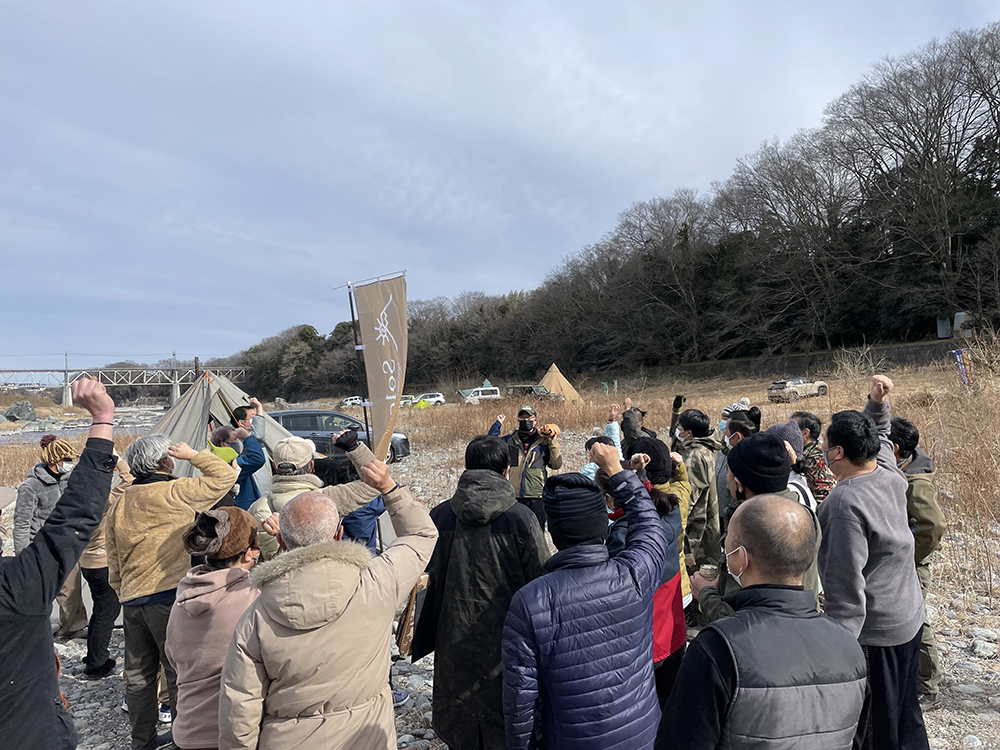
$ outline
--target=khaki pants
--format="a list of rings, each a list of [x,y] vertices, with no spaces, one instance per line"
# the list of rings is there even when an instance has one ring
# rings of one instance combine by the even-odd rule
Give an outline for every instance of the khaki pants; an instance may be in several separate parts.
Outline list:
[[[933,629],[925,620],[922,626],[920,636],[921,640],[918,665],[918,693],[923,694],[938,694],[941,678],[939,656]],[[925,599],[932,577],[929,565],[925,563],[917,565],[917,573]]]
[[[61,635],[68,635],[84,629],[88,623],[88,617],[82,596],[81,568],[78,563],[70,572],[63,586],[55,598],[60,611],[60,623],[59,630]]]

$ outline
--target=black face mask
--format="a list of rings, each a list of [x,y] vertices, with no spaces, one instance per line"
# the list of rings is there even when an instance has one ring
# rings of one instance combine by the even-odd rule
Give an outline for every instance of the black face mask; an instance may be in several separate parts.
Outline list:
[[[530,433],[534,431],[534,425],[531,420],[519,420],[519,431],[526,434]]]

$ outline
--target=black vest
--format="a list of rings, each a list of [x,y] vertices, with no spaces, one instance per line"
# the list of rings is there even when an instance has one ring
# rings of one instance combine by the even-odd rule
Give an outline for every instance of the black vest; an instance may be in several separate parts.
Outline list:
[[[725,598],[737,612],[707,626],[719,633],[727,644],[736,667],[737,685],[723,724],[720,748],[774,748],[784,750],[830,750],[851,748],[865,696],[867,677],[865,657],[856,639],[842,624],[816,611],[814,592],[782,587],[760,586],[743,589]]]

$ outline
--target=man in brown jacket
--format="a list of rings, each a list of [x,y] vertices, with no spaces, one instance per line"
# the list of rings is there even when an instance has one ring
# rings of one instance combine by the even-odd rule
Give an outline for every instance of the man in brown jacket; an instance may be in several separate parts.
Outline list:
[[[381,492],[398,538],[378,558],[357,542],[341,541],[340,515],[333,500],[319,492],[306,492],[287,503],[279,513],[279,539],[286,552],[252,571],[252,581],[262,592],[240,621],[223,668],[220,701],[220,750],[243,748],[323,748],[327,750],[395,750],[397,743],[389,682],[391,629],[394,615],[422,573],[431,556],[438,533],[427,511],[391,479],[386,464],[374,459],[360,468],[365,483]]]
[[[197,452],[184,443],[173,444],[165,434],[141,436],[128,447],[125,458],[135,478],[119,499],[110,502],[105,514],[106,536],[105,542],[110,584],[117,591],[123,608],[125,660],[124,678],[134,750],[144,750],[157,746],[157,674],[162,664],[167,683],[171,706],[176,706],[176,674],[165,654],[166,627],[178,584],[190,567],[190,557],[184,548],[182,535],[191,525],[197,512],[209,510],[231,489],[239,473],[234,468],[208,450]],[[171,475],[175,459],[188,461],[204,475],[196,478],[176,478]]]

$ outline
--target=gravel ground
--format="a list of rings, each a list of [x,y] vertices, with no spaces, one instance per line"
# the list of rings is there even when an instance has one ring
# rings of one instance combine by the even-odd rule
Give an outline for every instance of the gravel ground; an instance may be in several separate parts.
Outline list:
[[[940,750],[958,750],[971,747],[1000,748],[1000,605],[985,597],[969,598],[935,581],[928,599],[928,614],[935,629],[942,660],[943,677],[940,701],[925,715],[931,747]],[[79,676],[86,647],[80,639],[55,644],[63,664],[61,684],[80,734],[80,748],[92,750],[113,750],[129,748],[128,716],[120,710],[124,697],[121,673],[122,630],[115,629],[110,652],[120,661],[114,675],[99,681],[88,681]],[[405,660],[395,662],[392,671],[395,687],[410,689],[410,699],[395,713],[399,747],[445,748],[430,728],[433,663],[432,655],[414,665]],[[415,495],[429,506],[450,497],[462,470],[465,445],[458,444],[449,448],[424,448],[390,468],[395,479],[410,486]],[[582,447],[589,433],[563,433],[562,439],[566,470],[578,468],[585,462]],[[4,510],[1,522],[10,529],[13,508]],[[9,538],[5,542],[5,554],[11,554]]]

